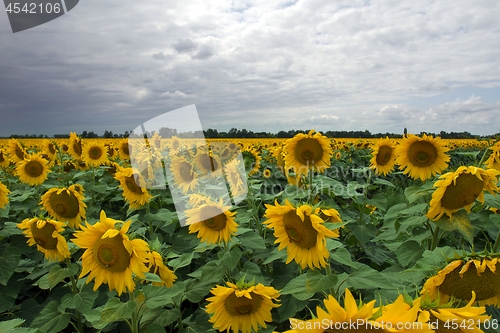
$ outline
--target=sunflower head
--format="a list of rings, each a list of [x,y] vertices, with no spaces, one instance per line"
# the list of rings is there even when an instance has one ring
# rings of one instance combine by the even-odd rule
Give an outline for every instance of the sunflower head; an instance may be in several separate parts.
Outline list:
[[[386,137],[386,139],[379,139],[373,149],[371,163],[370,168],[374,169],[377,175],[383,173],[385,176],[393,170],[395,162],[397,156],[395,151],[396,147],[393,141]]]
[[[307,135],[300,133],[293,138],[286,141],[284,149],[285,153],[285,159],[284,159],[287,170],[292,168],[297,175],[304,175],[308,173],[310,169],[320,172],[323,172],[330,167],[330,160],[332,156],[332,151],[329,139],[319,133],[314,134],[315,130],[311,130]]]
[[[454,172],[449,172],[442,176],[434,185],[438,189],[433,193],[427,217],[435,221],[441,218],[445,213],[450,217],[462,208],[469,212],[475,201],[477,199],[484,204],[484,196],[483,189],[495,195],[500,189],[496,186],[497,178],[500,172],[494,169],[484,170],[480,168],[461,166]]]
[[[37,249],[41,252],[45,254],[45,258],[49,259],[49,261],[61,261],[70,256],[70,254],[66,240],[60,233],[64,230],[65,226],[64,223],[48,219],[40,218],[25,219],[16,226],[21,229],[28,239],[27,243],[31,246],[33,245],[37,245]]]
[[[422,295],[427,295],[431,301],[439,298],[441,304],[447,303],[451,297],[466,301],[470,301],[473,294],[475,295],[475,299],[480,305],[489,304],[500,306],[500,275],[498,275],[500,264],[497,255],[491,255],[484,252],[480,254],[473,253],[463,256],[456,255],[454,259],[434,276],[429,278],[425,283],[421,292]]]
[[[104,164],[108,161],[108,148],[102,142],[95,140],[90,141],[86,141],[83,146],[82,151],[82,158],[86,165],[94,167],[98,167]]]
[[[162,256],[156,251],[150,251],[148,258],[148,264],[149,272],[157,275],[163,282],[153,282],[152,285],[155,286],[165,286],[169,288],[172,287],[174,282],[177,278],[173,271],[172,271],[166,266],[164,264]]]
[[[10,194],[11,193],[5,185],[0,182],[0,209],[3,209],[9,203],[8,194]]]
[[[278,239],[274,242],[279,244],[279,250],[286,247],[288,255],[287,264],[294,260],[304,268],[308,265],[311,269],[325,267],[327,264],[325,259],[329,257],[329,253],[326,247],[326,241],[325,237],[339,237],[338,232],[330,230],[324,226],[324,220],[316,214],[317,210],[313,211],[313,207],[308,205],[302,205],[295,207],[286,199],[283,206],[276,201],[274,206],[270,205],[266,205],[266,212],[264,216],[269,219],[262,224],[268,224],[267,227],[274,229],[274,236]]]
[[[244,333],[250,333],[252,329],[258,332],[260,326],[267,328],[265,322],[272,322],[271,310],[281,305],[273,302],[273,300],[278,301],[279,294],[277,290],[272,287],[266,287],[261,284],[256,285],[250,284],[235,284],[228,282],[227,287],[219,286],[212,288],[211,292],[214,296],[206,299],[210,302],[206,308],[206,312],[214,315],[208,320],[221,332],[225,330],[236,332],[240,330]]]
[[[205,198],[202,204],[185,211],[187,218],[186,224],[189,225],[189,233],[193,233],[197,232],[197,238],[201,238],[202,242],[207,241],[208,244],[213,244],[225,242],[229,242],[231,236],[235,234],[238,226],[234,221],[234,216],[237,212],[229,212],[230,206],[223,206],[222,198],[218,203],[216,203],[207,198]]]
[[[175,156],[170,165],[170,169],[174,177],[175,184],[182,188],[182,193],[186,195],[189,191],[193,191],[198,184],[197,177],[197,173],[195,172],[192,164],[182,157]]]
[[[18,140],[14,139],[10,139],[8,145],[7,150],[7,154],[8,152],[11,161],[15,163],[25,160],[24,159],[26,152],[25,148],[22,145]]]
[[[42,200],[40,204],[43,204],[43,209],[47,211],[52,217],[60,221],[68,223],[68,227],[73,228],[79,228],[82,221],[86,216],[85,208],[87,207],[83,201],[85,200],[82,194],[77,190],[76,185],[72,185],[67,188],[51,188],[42,196]]]
[[[422,138],[408,133],[408,136],[404,138],[396,149],[397,158],[395,162],[403,168],[406,168],[403,173],[408,174],[414,179],[420,178],[423,181],[439,173],[447,168],[450,157],[445,154],[449,149],[439,137],[427,136],[425,133]]]
[[[68,145],[68,151],[71,156],[75,159],[79,159],[81,158],[83,145],[83,140],[75,134],[76,133],[71,132],[70,137],[70,141]]]
[[[78,231],[73,235],[77,238],[72,239],[73,243],[82,248],[86,249],[81,258],[83,267],[80,278],[90,273],[86,283],[88,283],[95,278],[94,291],[103,283],[107,283],[110,291],[115,289],[119,295],[127,290],[133,292],[135,288],[135,284],[132,275],[133,273],[142,278],[145,278],[144,272],[149,271],[145,264],[147,262],[149,247],[145,241],[138,239],[130,240],[127,234],[131,221],[125,223],[107,217],[104,211],[101,211],[100,218],[100,222],[82,227],[82,231]],[[117,223],[123,226],[119,229],[114,228]]]
[[[43,183],[47,178],[47,172],[50,172],[47,165],[48,161],[43,158],[38,154],[31,155],[25,154],[25,159],[17,163],[16,169],[16,173],[21,181],[30,185],[39,185]]]
[[[146,184],[144,179],[140,173],[136,170],[132,168],[120,168],[120,170],[115,173],[115,177],[120,183],[119,187],[121,187],[123,191],[123,195],[131,207],[139,208],[149,202],[152,197],[148,192],[146,188]]]

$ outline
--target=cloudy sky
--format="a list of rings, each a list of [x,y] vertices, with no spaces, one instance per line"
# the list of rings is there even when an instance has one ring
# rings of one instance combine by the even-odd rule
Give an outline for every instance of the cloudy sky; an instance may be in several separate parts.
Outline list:
[[[187,1],[83,0],[71,11],[55,20],[28,30],[12,33],[6,12],[0,14],[0,137],[15,134],[47,134],[92,131],[102,135],[105,130],[122,133],[166,112],[195,104],[203,127],[227,131],[232,127],[274,132],[292,129],[340,130],[363,130],[402,133],[405,126],[409,133],[451,131],[468,131],[474,134],[491,134],[500,132],[500,4],[498,0],[464,0],[442,1],[420,0],[365,1],[303,0],[296,1],[242,0]]]

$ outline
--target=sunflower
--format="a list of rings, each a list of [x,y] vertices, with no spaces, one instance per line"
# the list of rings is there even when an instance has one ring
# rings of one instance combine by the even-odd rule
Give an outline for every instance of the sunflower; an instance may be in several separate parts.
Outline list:
[[[108,148],[101,141],[93,140],[84,142],[82,150],[82,159],[86,165],[93,167],[98,167],[104,164],[108,161]]]
[[[215,172],[221,169],[221,163],[220,159],[216,156],[215,157],[205,149],[198,149],[197,153],[194,160],[194,167],[198,169],[201,175],[210,174],[211,177],[216,177],[220,175],[220,172]]]
[[[355,333],[374,333],[378,332],[382,333],[391,332],[417,332],[417,330],[405,329],[404,324],[416,322],[420,303],[417,299],[415,306],[411,307],[405,304],[402,294],[394,303],[378,309],[374,309],[375,300],[365,304],[360,302],[359,306],[350,291],[345,289],[344,307],[342,307],[334,297],[330,295],[323,302],[327,312],[317,305],[316,311],[317,318],[305,321],[292,318],[290,322],[293,333],[328,333],[332,332]],[[428,326],[422,324],[418,332],[425,333],[430,333],[434,332]],[[397,328],[398,322],[404,325],[402,329]]]
[[[10,194],[11,193],[5,185],[0,182],[0,209],[3,209],[9,203],[8,194]]]
[[[500,171],[500,141],[496,143],[494,143],[496,144],[488,149],[493,150],[493,151],[489,157],[485,162],[486,167],[489,169],[493,169],[498,170]]]
[[[481,323],[487,322],[492,317],[484,314],[486,310],[484,306],[480,307],[473,307],[472,304],[474,303],[476,296],[474,291],[472,291],[472,297],[468,304],[462,308],[455,305],[456,302],[452,301],[446,304],[442,304],[438,301],[433,301],[426,297],[426,298],[421,301],[419,317],[421,321],[427,322],[428,321],[432,324],[432,328],[436,330],[435,332],[462,332],[466,333],[471,332],[484,332],[477,327]],[[453,326],[455,326],[456,330],[453,330]]]
[[[267,179],[268,178],[270,178],[272,174],[270,169],[266,168],[263,173],[263,177]]]
[[[313,213],[313,207],[306,205],[301,205],[296,208],[285,198],[285,205],[279,205],[276,199],[274,206],[266,204],[266,211],[264,217],[269,219],[262,224],[268,224],[267,227],[274,229],[274,235],[277,239],[274,243],[280,243],[279,251],[286,247],[288,256],[286,264],[294,260],[304,268],[308,265],[311,269],[323,267],[327,265],[325,259],[329,257],[329,252],[326,248],[326,241],[325,237],[338,237],[338,232],[330,230],[323,225],[324,221],[317,215]]]
[[[92,225],[82,226],[82,231],[78,231],[73,235],[77,238],[72,239],[73,243],[80,247],[86,249],[81,258],[83,267],[79,279],[89,273],[86,284],[95,278],[94,291],[103,283],[107,283],[110,291],[115,289],[119,296],[128,289],[131,293],[135,290],[135,285],[132,275],[133,273],[144,279],[145,277],[144,273],[149,271],[146,265],[149,248],[148,244],[144,240],[138,239],[130,240],[127,233],[131,223],[131,220],[125,223],[107,217],[104,211],[100,212],[100,221]],[[120,230],[115,229],[115,223],[121,223],[123,224]]]
[[[266,287],[260,283],[255,286],[251,282],[250,284],[241,282],[235,284],[228,282],[225,284],[229,287],[217,286],[211,289],[211,293],[215,296],[207,298],[209,303],[206,307],[205,311],[210,314],[214,314],[208,321],[221,332],[225,330],[236,333],[240,330],[244,333],[250,333],[252,329],[257,332],[260,326],[267,329],[266,322],[272,322],[271,310],[276,307],[280,307],[280,304],[273,303],[273,299],[278,301],[279,294],[277,290],[272,287]]]
[[[389,173],[393,171],[396,158],[396,154],[395,151],[396,147],[394,142],[386,136],[386,140],[382,138],[377,141],[375,146],[373,149],[372,156],[370,168],[375,170],[376,175],[383,173],[385,177]]]
[[[484,196],[483,189],[495,195],[494,191],[498,192],[500,190],[496,185],[497,180],[496,177],[500,172],[493,169],[485,170],[471,166],[461,166],[454,172],[450,172],[443,175],[440,178],[433,186],[439,188],[433,193],[429,211],[426,216],[430,219],[439,220],[445,213],[450,218],[452,213],[456,212],[463,208],[469,213],[476,199],[484,204]]]
[[[332,152],[329,139],[319,133],[314,134],[315,130],[312,130],[307,134],[300,133],[285,142],[284,150],[286,155],[284,161],[286,166],[286,170],[293,168],[294,172],[299,175],[306,175],[310,169],[320,172],[323,172],[330,167],[330,160],[332,156]]]
[[[225,165],[224,166],[224,173],[226,177],[227,182],[230,188],[231,194],[234,200],[234,203],[237,204],[236,201],[240,202],[244,199],[247,194],[248,190],[245,177],[245,173],[240,159],[235,159]]]
[[[76,133],[71,132],[70,137],[70,141],[68,145],[68,153],[75,159],[80,159],[82,154],[82,152],[83,140],[75,134]]]
[[[193,166],[188,162],[184,158],[175,156],[170,165],[170,169],[174,177],[175,183],[180,188],[182,188],[182,193],[186,194],[190,191],[194,190],[198,184],[197,177],[197,173],[193,170]]]
[[[49,160],[54,160],[57,156],[57,148],[54,142],[47,140],[45,140],[43,146],[43,153],[47,155]]]
[[[447,162],[451,159],[449,156],[444,153],[449,150],[445,145],[444,141],[438,137],[428,136],[425,133],[422,138],[411,134],[407,135],[396,148],[396,153],[398,156],[395,162],[403,168],[406,168],[403,173],[408,174],[414,179],[420,178],[423,181],[430,178],[446,169],[448,166]]]
[[[85,208],[87,207],[84,202],[85,198],[77,190],[75,185],[72,185],[67,188],[51,188],[42,196],[40,204],[43,204],[43,209],[47,211],[52,217],[60,221],[68,223],[68,227],[77,229],[80,228],[81,220],[86,218]]]
[[[47,165],[48,161],[44,159],[38,154],[31,155],[25,154],[25,159],[17,163],[16,169],[16,173],[19,178],[23,183],[27,183],[32,186],[42,184],[47,178],[47,172],[50,172]]]
[[[134,169],[130,168],[120,168],[120,170],[115,173],[115,177],[120,183],[119,187],[122,187],[123,193],[122,195],[132,208],[138,208],[149,202],[153,197],[148,193],[144,179],[138,172],[134,172]]]
[[[10,165],[10,161],[6,154],[6,152],[2,149],[0,149],[0,166],[1,168],[5,168],[9,166]]]
[[[119,144],[118,149],[118,153],[121,159],[125,161],[126,161],[130,160],[130,149],[128,141],[128,139],[123,139]]]
[[[153,282],[152,285],[155,286],[165,286],[169,288],[173,286],[173,282],[178,278],[169,268],[164,265],[162,256],[156,251],[150,251],[148,259],[149,272],[157,275],[164,282]]]
[[[22,223],[17,224],[18,228],[22,230],[25,236],[30,239],[26,242],[31,246],[36,244],[39,251],[45,254],[45,258],[51,261],[61,261],[70,256],[70,254],[66,240],[60,233],[64,230],[64,223],[53,220],[40,218],[25,219]]]
[[[9,155],[10,160],[15,163],[19,162],[24,160],[24,157],[26,153],[25,149],[19,141],[15,139],[11,139],[8,143],[8,146],[6,151]]]
[[[189,233],[193,233],[197,232],[197,238],[201,238],[201,242],[207,241],[208,244],[215,244],[220,243],[223,241],[227,243],[236,232],[238,225],[234,221],[233,217],[237,212],[229,212],[230,206],[223,206],[223,202],[221,198],[218,204],[208,199],[204,199],[205,203],[185,211],[187,218],[186,225],[189,225]]]
[[[494,305],[500,308],[500,275],[497,273],[500,263],[497,258],[490,259],[485,257],[478,259],[468,259],[464,258],[452,261],[436,275],[428,279],[425,283],[421,292],[424,296],[426,293],[430,300],[440,299],[441,304],[447,303],[451,297],[470,302],[473,291],[475,293],[476,301],[481,305]]]
[[[250,176],[257,173],[259,170],[260,164],[262,159],[258,151],[253,148],[247,147],[243,152],[244,159],[245,163],[245,168],[250,171],[248,171],[248,175]]]

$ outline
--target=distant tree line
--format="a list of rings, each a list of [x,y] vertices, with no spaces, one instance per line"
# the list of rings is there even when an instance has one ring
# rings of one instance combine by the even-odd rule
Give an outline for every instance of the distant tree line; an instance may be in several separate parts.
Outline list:
[[[216,129],[208,129],[203,131],[197,131],[179,132],[175,129],[163,127],[158,130],[158,134],[164,138],[169,138],[175,136],[182,138],[201,138],[203,133],[205,138],[291,138],[300,133],[308,134],[309,130],[296,130],[280,131],[276,133],[262,132],[254,132],[250,130],[231,128],[228,132],[222,131],[220,132]],[[318,132],[330,138],[378,138],[382,137],[397,138],[402,138],[404,134],[387,133],[372,133],[367,130],[362,131],[320,131]],[[424,132],[419,133],[420,137],[424,134],[434,136],[438,136],[444,139],[473,139],[496,138],[500,137],[500,132],[493,135],[484,136],[474,135],[466,131],[462,132],[451,132],[441,131],[440,133]],[[92,131],[89,132],[85,131],[78,135],[82,138],[128,138],[131,132],[127,131],[122,134],[117,134],[107,130],[100,136]],[[43,134],[37,135],[33,134],[31,135],[27,134],[25,135],[11,135],[10,138],[49,138],[49,136]],[[53,138],[69,138],[70,134],[55,134]],[[143,135],[146,137],[152,137],[156,131],[148,131]],[[403,133],[407,133],[406,127]]]

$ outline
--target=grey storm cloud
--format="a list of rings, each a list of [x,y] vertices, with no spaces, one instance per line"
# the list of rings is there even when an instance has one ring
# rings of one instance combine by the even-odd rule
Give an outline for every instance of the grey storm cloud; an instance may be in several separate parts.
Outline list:
[[[0,64],[0,137],[15,134],[50,134],[88,131],[121,133],[163,113],[195,103],[204,128],[216,128],[221,131],[234,127],[273,132],[295,128],[323,130],[369,130],[373,132],[401,132],[404,126],[413,132],[466,131],[476,134],[498,133],[500,89],[500,44],[491,42],[500,39],[500,6],[494,1],[471,2],[467,0],[372,2],[361,0],[319,1],[308,0],[300,1],[172,1],[167,5],[161,0],[142,2],[127,0],[85,0],[63,17],[13,35],[7,19],[0,21],[2,60]]]

